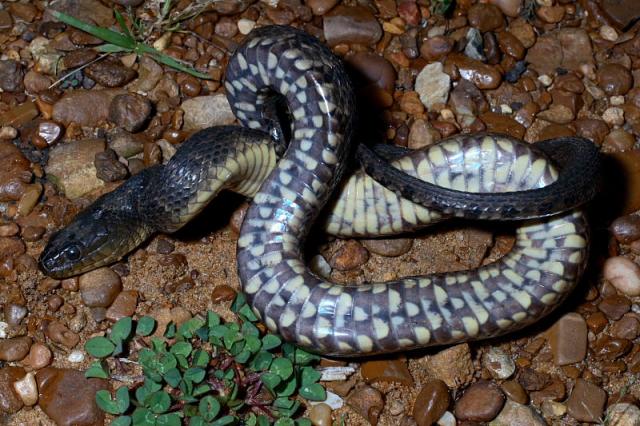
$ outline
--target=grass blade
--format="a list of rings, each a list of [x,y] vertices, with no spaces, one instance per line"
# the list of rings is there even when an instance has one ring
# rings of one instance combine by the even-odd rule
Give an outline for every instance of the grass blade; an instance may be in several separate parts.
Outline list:
[[[210,75],[200,72],[191,67],[187,66],[164,54],[158,52],[154,54],[150,54],[155,60],[175,69],[189,74],[198,78],[210,80],[212,78]]]
[[[112,44],[108,43],[95,47],[95,50],[106,53],[111,53],[130,52],[134,50],[130,49]]]
[[[66,24],[72,26],[88,33],[109,43],[128,49],[134,49],[136,46],[136,40],[118,32],[88,24],[74,17],[58,11],[52,11],[52,15],[57,19]]]
[[[117,21],[120,27],[126,36],[134,40],[134,38],[127,25],[126,24],[125,20],[121,13],[116,9],[114,9],[114,14]]]

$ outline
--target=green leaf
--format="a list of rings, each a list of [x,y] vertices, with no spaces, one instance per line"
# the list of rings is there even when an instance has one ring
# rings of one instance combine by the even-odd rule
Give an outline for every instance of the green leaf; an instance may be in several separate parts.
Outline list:
[[[85,373],[85,378],[98,378],[105,379],[109,378],[109,373],[107,367],[105,363],[100,361],[94,361],[89,367]]]
[[[203,368],[207,366],[210,360],[210,357],[207,351],[200,349],[198,349],[198,350],[194,352],[192,359],[192,365],[196,367],[201,367]]]
[[[126,341],[130,337],[132,330],[132,326],[133,322],[131,317],[123,317],[115,323],[112,327],[109,337],[112,342],[116,344],[122,341]]]
[[[68,25],[72,26],[112,44],[120,46],[129,49],[134,49],[136,46],[136,41],[133,39],[123,34],[107,29],[98,27],[84,22],[74,17],[58,11],[52,10],[51,14],[57,19]]]
[[[242,364],[246,363],[248,361],[252,354],[249,350],[244,350],[237,355],[234,358],[237,363]]]
[[[133,424],[136,426],[156,426],[156,416],[149,410],[145,408],[139,407],[133,412],[132,417]]]
[[[209,422],[214,420],[220,411],[221,407],[219,401],[215,398],[211,396],[206,396],[202,398],[198,406],[198,410],[204,419]]]
[[[211,390],[210,386],[207,384],[201,384],[194,388],[194,389],[192,393],[193,396],[198,396],[208,392]]]
[[[271,423],[270,422],[268,417],[264,415],[260,415],[257,419],[258,419],[258,426],[267,426]]]
[[[235,313],[238,313],[241,308],[246,305],[246,296],[242,293],[237,293],[230,307],[231,311]]]
[[[147,336],[151,334],[154,330],[156,326],[156,322],[154,318],[147,316],[145,316],[140,318],[137,322],[136,329],[136,334],[140,336]]]
[[[285,397],[293,395],[296,390],[297,386],[297,381],[295,376],[290,377],[290,378],[279,385],[276,390],[276,395],[279,397]]]
[[[158,391],[151,394],[145,399],[144,404],[147,407],[153,412],[157,414],[165,413],[170,407],[171,403],[171,398],[166,392],[162,391]]]
[[[134,38],[126,24],[125,20],[121,13],[116,9],[114,9],[114,13],[116,20],[118,23],[124,34],[128,37],[132,39],[134,39]]]
[[[312,354],[296,347],[294,352],[295,356],[294,362],[298,365],[304,366],[320,360],[320,358],[318,355]]]
[[[312,401],[324,401],[326,398],[326,391],[323,386],[318,383],[314,383],[309,385],[303,385],[299,390],[300,396]]]
[[[273,405],[275,408],[282,409],[290,409],[294,404],[294,400],[284,397],[279,397],[274,400]]]
[[[188,357],[191,353],[192,349],[192,345],[190,343],[182,341],[183,342],[177,342],[173,345],[172,345],[169,352],[175,355],[181,355],[185,357]]]
[[[301,377],[301,381],[302,385],[306,385],[311,384],[316,382],[321,378],[322,374],[318,371],[311,367],[304,367],[302,370]]]
[[[288,359],[284,358],[275,358],[268,370],[278,375],[284,380],[288,379],[293,373],[293,366],[292,362]]]
[[[241,328],[242,334],[246,337],[250,336],[254,337],[258,337],[260,335],[260,331],[259,330],[256,326],[249,322],[244,322]]]
[[[85,345],[85,350],[92,356],[96,358],[103,358],[108,356],[112,354],[116,346],[108,339],[104,337],[100,336],[99,337],[95,337],[88,340]]]
[[[296,422],[296,426],[312,426],[312,423],[310,419],[306,418],[298,418],[300,419],[296,419],[295,424]]]
[[[295,424],[293,420],[290,418],[286,417],[277,419],[273,426],[295,426]]]
[[[166,414],[158,415],[156,423],[157,426],[181,426],[182,422],[180,416],[176,413],[170,413]]]
[[[132,52],[133,50],[131,49],[119,46],[110,43],[107,43],[94,47],[95,51],[96,50],[103,53],[113,53],[128,52]]]
[[[245,339],[245,348],[243,349],[250,351],[252,354],[256,353],[260,350],[262,346],[262,342],[261,341],[258,337],[254,336],[246,336]]]
[[[249,305],[244,305],[239,309],[238,314],[245,318],[249,321],[254,322],[258,321],[258,318]]]
[[[96,393],[95,397],[96,403],[100,409],[110,414],[116,415],[124,413],[128,408],[130,403],[129,399],[128,390],[125,386],[117,390],[115,401],[111,396],[110,392],[106,390],[101,390]],[[121,389],[125,389],[122,392]]]
[[[207,321],[206,323],[208,328],[211,328],[220,324],[220,317],[216,313],[212,311],[208,311],[207,314]]]
[[[260,351],[255,357],[252,362],[252,368],[257,371],[267,370],[270,366],[274,357],[271,353],[264,351]]]
[[[230,415],[227,415],[211,423],[210,422],[210,426],[224,426],[236,423],[238,419],[234,416]]]
[[[262,349],[265,350],[269,350],[277,348],[281,345],[282,341],[281,340],[278,336],[271,334],[266,334],[262,339]]]
[[[269,372],[265,372],[265,373],[261,375],[261,380],[270,390],[274,391],[277,386],[282,382],[282,380],[280,376],[274,373]]]
[[[176,324],[172,322],[170,322],[167,326],[163,336],[170,339],[175,337],[176,331]]]
[[[200,416],[192,416],[189,421],[189,426],[206,426],[207,424],[204,419]]]
[[[169,386],[176,388],[179,384],[182,379],[180,372],[177,368],[175,368],[168,370],[163,376],[164,380],[169,384]]]
[[[204,369],[197,367],[193,368],[190,368],[184,373],[183,378],[185,381],[188,380],[194,383],[198,383],[202,381],[204,379],[206,372]]]
[[[130,426],[132,421],[131,417],[129,416],[120,416],[116,418],[111,422],[111,426]]]
[[[137,401],[142,402],[152,393],[160,390],[162,387],[160,384],[150,380],[145,380],[144,385],[136,389],[135,394]]]
[[[178,329],[178,334],[186,339],[189,339],[193,337],[194,332],[205,324],[204,320],[200,318],[196,317],[189,320],[183,323]]]

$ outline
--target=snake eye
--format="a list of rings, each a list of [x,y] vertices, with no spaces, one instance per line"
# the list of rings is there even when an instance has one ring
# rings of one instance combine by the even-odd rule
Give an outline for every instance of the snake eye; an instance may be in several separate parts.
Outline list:
[[[64,252],[68,260],[75,261],[79,260],[80,259],[81,253],[81,248],[76,244],[71,243],[73,244],[70,244],[64,248]]]

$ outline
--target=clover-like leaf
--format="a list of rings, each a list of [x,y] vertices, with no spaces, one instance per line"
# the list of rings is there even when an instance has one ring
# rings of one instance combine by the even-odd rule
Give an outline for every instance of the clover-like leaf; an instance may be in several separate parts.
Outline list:
[[[123,317],[116,322],[112,327],[111,332],[109,336],[110,340],[116,344],[123,341],[125,341],[131,336],[133,322],[131,317]]]
[[[158,416],[156,422],[156,426],[181,426],[182,422],[180,416],[176,413],[168,413],[166,414],[162,414]]]
[[[284,358],[275,358],[268,370],[278,375],[284,380],[289,378],[293,373],[293,366],[292,362],[288,359]]]
[[[158,414],[165,413],[169,408],[171,404],[171,398],[166,392],[162,391],[158,391],[149,395],[143,402],[145,406],[149,408],[152,412]]]
[[[277,374],[270,372],[266,372],[261,375],[261,380],[265,385],[266,386],[273,391],[275,391],[275,389],[282,381],[281,377]]]
[[[137,321],[136,328],[136,334],[140,336],[149,336],[154,331],[156,326],[156,322],[154,318],[147,316],[143,316]]]
[[[85,372],[85,378],[98,378],[105,379],[109,378],[108,368],[104,362],[98,361],[94,361]]]
[[[265,350],[269,350],[277,348],[281,345],[282,341],[279,337],[273,334],[266,334],[262,339],[262,349]]]
[[[318,383],[311,383],[313,384],[305,385],[301,386],[299,390],[299,394],[303,397],[309,400],[316,401],[324,401],[326,398],[326,391],[324,387]]]
[[[132,418],[129,416],[120,416],[116,418],[111,422],[111,426],[130,426],[132,422]]]
[[[130,404],[129,392],[126,386],[118,389],[116,392],[115,398],[112,399],[110,392],[106,390],[101,390],[97,392],[95,397],[96,403],[100,409],[110,414],[123,414],[128,409]]]
[[[85,350],[92,356],[96,358],[103,358],[111,355],[116,347],[113,342],[106,338],[101,336],[90,338],[85,344]]]
[[[221,410],[221,406],[218,400],[212,396],[206,396],[202,398],[198,406],[198,411],[203,418],[205,420],[209,422],[213,421]]]

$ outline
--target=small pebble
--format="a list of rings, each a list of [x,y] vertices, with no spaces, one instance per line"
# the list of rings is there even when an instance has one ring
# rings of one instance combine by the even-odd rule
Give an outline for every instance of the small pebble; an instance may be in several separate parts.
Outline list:
[[[515,371],[515,364],[510,355],[500,348],[493,347],[486,353],[485,353],[482,359],[484,367],[489,371],[493,378],[498,379],[508,379]]]
[[[598,309],[604,313],[609,319],[616,320],[620,319],[623,315],[629,311],[631,307],[631,303],[630,300],[623,296],[619,295],[612,295],[604,298],[598,305]]]
[[[630,297],[640,296],[640,267],[634,262],[622,256],[616,256],[607,259],[604,264],[603,271],[604,278],[609,282],[617,289],[624,294]]]
[[[45,331],[45,335],[53,342],[57,344],[61,345],[68,349],[73,349],[79,342],[80,338],[78,334],[68,329],[65,325],[58,321],[51,321],[47,326]]]
[[[25,336],[21,337],[16,337],[5,339],[0,341],[0,361],[6,361],[8,362],[19,361],[25,358],[29,352],[32,342],[32,338]]]
[[[22,363],[24,366],[34,370],[38,370],[45,367],[50,364],[52,359],[52,355],[51,351],[47,346],[39,342],[35,342],[31,347],[28,354],[22,361]]]
[[[122,284],[119,276],[114,271],[107,267],[103,267],[84,274],[79,277],[79,290],[84,304],[89,307],[108,307],[115,299],[122,289]]]
[[[408,369],[406,361],[401,359],[390,359],[388,360],[374,360],[364,362],[361,366],[361,374],[364,380],[368,383],[375,383],[380,381],[385,382],[397,382],[407,386],[413,386],[413,379]]]
[[[1,321],[0,322],[0,339],[6,339],[7,337],[7,330],[9,329],[9,325],[7,322]]]
[[[502,383],[501,388],[505,395],[511,400],[517,403],[522,404],[527,404],[529,399],[529,398],[525,390],[520,383],[516,380],[510,380]]]
[[[224,285],[219,285],[215,287],[211,294],[211,301],[215,304],[232,301],[237,294],[236,290],[231,287],[227,285],[223,284]]]
[[[615,42],[618,38],[618,34],[616,30],[612,27],[608,25],[602,25],[599,32],[601,37],[605,40]]]
[[[15,391],[23,402],[25,406],[30,406],[35,405],[38,400],[38,391],[34,373],[30,372],[25,375],[24,378],[18,381],[14,382],[13,387]]]
[[[368,261],[369,257],[369,253],[360,243],[355,240],[347,240],[344,244],[332,257],[329,262],[331,267],[339,271],[348,271],[360,267]]]
[[[238,29],[241,34],[246,35],[255,27],[256,23],[255,21],[248,19],[243,18],[239,19],[237,23]]]
[[[623,402],[619,402],[608,407],[606,414],[606,419],[608,420],[608,424],[614,426],[636,426],[640,425],[640,408],[633,404]]]
[[[568,414],[578,421],[587,422],[596,422],[600,420],[606,403],[606,394],[604,390],[597,386],[583,379],[577,379],[572,392],[567,402],[567,408]]]
[[[79,363],[84,361],[85,357],[85,355],[83,351],[78,350],[74,350],[68,355],[67,360],[72,363]]]
[[[451,400],[448,387],[442,380],[434,379],[424,383],[414,402],[412,415],[416,422],[420,426],[429,426],[441,418],[449,407]]]
[[[332,411],[330,407],[327,404],[322,403],[313,405],[309,413],[309,417],[314,426],[332,426],[332,419],[331,415]]]
[[[587,349],[587,325],[584,319],[580,314],[574,313],[569,313],[560,318],[550,330],[548,337],[555,364],[560,366],[571,364],[582,361],[585,358]]]
[[[504,395],[496,385],[492,383],[483,381],[475,383],[465,390],[461,398],[456,402],[454,413],[457,419],[481,422],[491,421],[496,417],[502,408],[505,402]]]
[[[382,394],[376,389],[366,385],[362,385],[351,392],[346,400],[347,404],[357,413],[373,425],[376,425],[379,417],[384,407],[384,399]]]

